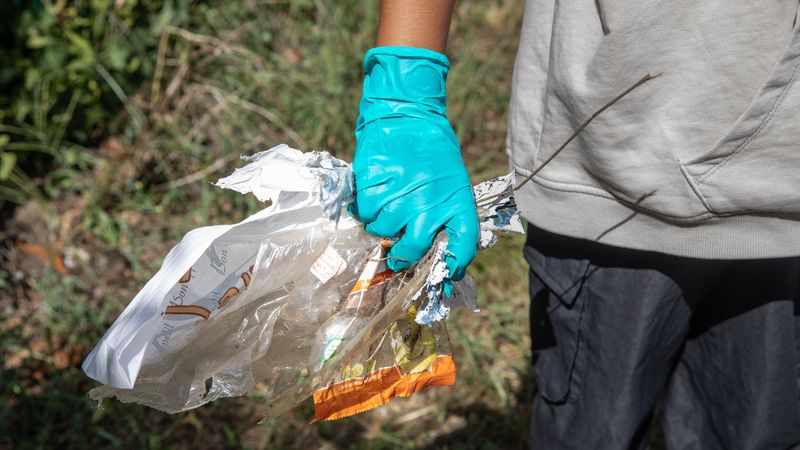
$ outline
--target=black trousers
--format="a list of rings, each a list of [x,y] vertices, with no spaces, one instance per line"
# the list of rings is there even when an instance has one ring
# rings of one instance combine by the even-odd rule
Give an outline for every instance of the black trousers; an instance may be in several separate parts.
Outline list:
[[[535,449],[614,449],[647,448],[650,425],[656,403],[663,398],[663,430],[666,449],[800,449],[800,258],[729,261],[693,259],[619,248],[553,234],[530,226],[524,254],[530,265],[531,329],[537,392],[533,404],[530,445]]]

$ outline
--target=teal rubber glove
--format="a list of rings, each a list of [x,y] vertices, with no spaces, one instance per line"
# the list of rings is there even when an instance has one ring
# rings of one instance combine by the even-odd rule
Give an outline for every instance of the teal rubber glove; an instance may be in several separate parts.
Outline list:
[[[459,144],[446,116],[445,84],[450,62],[445,55],[427,49],[404,47],[378,47],[367,51],[364,63],[365,77],[356,130],[357,145],[353,166],[355,176],[356,200],[350,207],[350,213],[365,224],[367,233],[385,237],[401,236],[390,251],[387,263],[394,272],[405,269],[418,260],[430,247],[438,232],[443,228],[448,236],[448,250],[451,254],[446,258],[451,280],[459,280],[464,277],[467,266],[476,255],[479,229],[476,205],[468,175],[461,156]]]

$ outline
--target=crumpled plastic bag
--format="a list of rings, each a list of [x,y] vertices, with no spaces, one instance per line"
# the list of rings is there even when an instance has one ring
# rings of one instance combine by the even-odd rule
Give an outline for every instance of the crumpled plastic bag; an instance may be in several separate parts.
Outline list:
[[[316,406],[315,421],[344,417],[385,403],[395,396],[407,396],[433,385],[451,385],[456,371],[443,321],[451,307],[464,306],[477,311],[474,287],[468,277],[457,283],[451,297],[444,294],[446,239],[443,232],[423,259],[411,269],[395,274],[386,268],[385,256],[391,242],[367,234],[359,223],[343,212],[354,197],[351,166],[325,152],[301,152],[282,145],[246,158],[249,164],[216,183],[221,187],[252,195],[272,204],[238,224],[204,227],[190,231],[168,254],[161,268],[135,297],[88,356],[82,367],[87,375],[103,384],[89,393],[94,400],[113,396],[124,402],[134,402],[172,413],[191,409],[221,397],[241,396],[258,385],[269,394],[268,415],[278,414],[313,396]],[[494,231],[523,231],[512,197],[500,196],[480,208],[482,249],[494,243]],[[509,175],[475,186],[476,195],[495,194],[511,186],[514,177]]]

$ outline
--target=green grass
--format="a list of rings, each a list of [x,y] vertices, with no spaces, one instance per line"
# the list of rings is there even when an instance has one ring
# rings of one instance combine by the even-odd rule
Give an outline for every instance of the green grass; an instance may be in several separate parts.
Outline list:
[[[190,412],[171,416],[136,405],[105,401],[100,408],[85,395],[93,385],[78,366],[99,337],[160,264],[167,250],[187,231],[198,226],[238,221],[261,208],[255,199],[216,189],[208,183],[240,165],[238,157],[284,142],[301,149],[323,149],[349,161],[352,156],[363,53],[374,43],[378,2],[334,1],[250,2],[205,2],[191,6],[185,28],[166,28],[159,52],[150,55],[156,75],[136,92],[129,92],[122,113],[143,118],[94,149],[54,144],[56,151],[72,151],[78,164],[53,168],[51,177],[60,177],[58,183],[30,180],[35,186],[56,185],[58,190],[41,197],[29,196],[2,227],[0,283],[0,345],[4,363],[0,377],[3,407],[0,423],[0,448],[291,448],[525,448],[532,385],[529,364],[526,267],[521,256],[522,236],[504,237],[497,247],[480,255],[469,270],[479,287],[480,313],[456,312],[448,324],[459,369],[455,387],[437,388],[346,420],[309,425],[314,406],[310,404],[260,425],[265,401],[257,392],[243,398],[221,400]],[[450,55],[454,64],[448,83],[450,116],[460,140],[474,182],[506,172],[504,148],[507,103],[522,4],[512,0],[484,1],[459,1],[451,36]],[[20,251],[17,242],[35,244],[67,258],[68,274],[56,273],[52,264]]]

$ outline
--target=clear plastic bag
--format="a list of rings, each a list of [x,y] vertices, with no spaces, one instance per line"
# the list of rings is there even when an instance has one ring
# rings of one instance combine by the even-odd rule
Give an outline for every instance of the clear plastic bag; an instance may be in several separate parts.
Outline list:
[[[341,212],[352,199],[352,175],[347,164],[323,152],[303,153],[283,145],[247,158],[251,163],[222,180],[217,185],[273,201],[270,206],[238,224],[194,229],[169,253],[158,273],[146,284],[89,355],[83,366],[85,373],[104,384],[90,392],[92,399],[115,397],[124,402],[136,402],[168,412],[184,411],[219,398],[243,395],[260,383],[268,390],[269,414],[278,414],[313,396],[317,405],[316,421],[343,417],[383,404],[395,395],[410,395],[429,386],[452,384],[456,372],[443,319],[451,306],[464,305],[476,310],[474,289],[468,279],[456,284],[452,297],[443,296],[444,258],[447,240],[442,236],[419,263],[410,270],[394,274],[385,265],[385,254],[391,243],[366,234],[359,223]],[[482,209],[482,229],[521,231],[518,218],[498,225],[497,208]],[[491,189],[511,183],[509,177]]]

